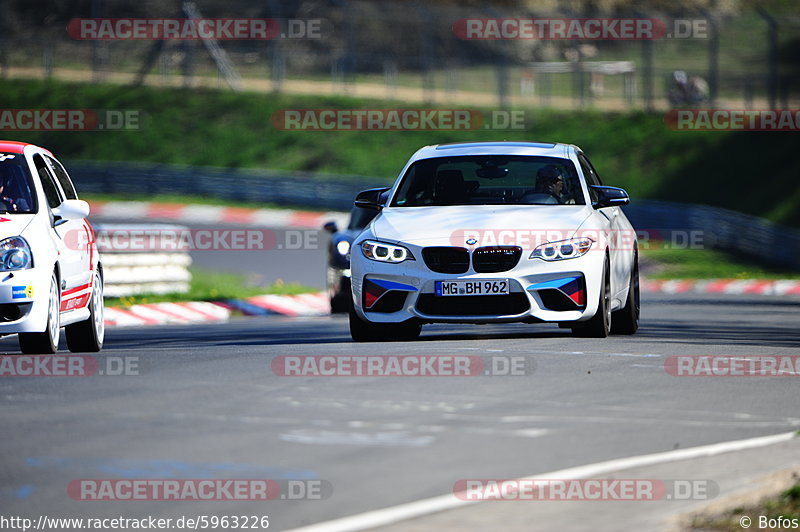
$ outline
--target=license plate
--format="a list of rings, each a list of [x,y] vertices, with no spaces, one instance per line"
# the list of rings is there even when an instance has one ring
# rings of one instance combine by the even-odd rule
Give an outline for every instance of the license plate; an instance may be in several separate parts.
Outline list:
[[[509,294],[509,283],[507,279],[489,280],[467,280],[435,281],[435,292],[437,296],[465,296],[488,295],[505,295]]]

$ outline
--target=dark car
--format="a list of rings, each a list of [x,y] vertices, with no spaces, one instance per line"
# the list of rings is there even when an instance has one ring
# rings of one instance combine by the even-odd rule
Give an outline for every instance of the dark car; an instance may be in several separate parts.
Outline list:
[[[348,312],[351,299],[350,268],[350,247],[355,238],[374,218],[380,212],[376,210],[353,207],[347,228],[339,230],[335,221],[330,221],[324,225],[324,229],[332,234],[328,247],[327,272],[327,287],[332,313],[339,313]]]

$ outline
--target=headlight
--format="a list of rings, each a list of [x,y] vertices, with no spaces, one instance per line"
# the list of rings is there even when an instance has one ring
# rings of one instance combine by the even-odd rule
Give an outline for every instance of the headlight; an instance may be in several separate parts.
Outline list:
[[[343,256],[346,256],[350,249],[350,242],[349,242],[345,240],[341,240],[343,241],[340,241],[336,244],[336,248],[339,254]]]
[[[27,269],[32,267],[32,255],[31,250],[26,240],[21,237],[10,237],[0,241],[0,271],[11,271]]]
[[[361,249],[364,256],[369,259],[381,262],[398,263],[408,260],[415,260],[410,251],[404,247],[397,245],[388,244],[375,241],[367,240],[361,243]]]
[[[588,252],[594,242],[591,238],[581,237],[541,244],[534,249],[529,258],[532,259],[538,258],[547,261],[555,261],[569,259],[579,257]]]

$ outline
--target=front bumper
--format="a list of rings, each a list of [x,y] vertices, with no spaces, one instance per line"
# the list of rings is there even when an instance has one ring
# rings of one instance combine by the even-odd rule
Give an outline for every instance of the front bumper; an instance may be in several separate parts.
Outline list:
[[[604,254],[592,251],[581,257],[561,261],[547,262],[540,259],[528,259],[529,250],[510,271],[495,273],[476,273],[472,269],[462,274],[444,274],[431,271],[420,258],[398,264],[387,264],[360,257],[353,261],[352,293],[355,311],[364,319],[378,323],[398,323],[414,318],[427,322],[471,323],[514,322],[578,322],[590,319],[597,309],[603,272]],[[436,281],[460,280],[491,280],[508,279],[509,296],[437,296],[435,292]],[[381,286],[386,292],[376,291],[375,285]]]
[[[52,270],[46,270],[34,268],[30,269],[8,272],[0,272],[0,335],[24,332],[42,332],[46,329],[48,303]]]

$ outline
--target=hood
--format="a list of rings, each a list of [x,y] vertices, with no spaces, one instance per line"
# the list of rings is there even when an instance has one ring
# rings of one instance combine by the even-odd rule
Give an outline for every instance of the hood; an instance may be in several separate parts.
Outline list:
[[[35,218],[35,214],[0,214],[0,239],[15,236],[21,236],[30,223]]]
[[[531,235],[535,234],[540,237],[532,239],[541,242],[545,233],[549,236],[545,240],[556,240],[570,238],[591,213],[591,207],[583,205],[470,205],[462,206],[408,207],[385,208],[372,224],[372,231],[376,238],[390,242],[405,242],[420,245],[451,245],[464,246],[467,239],[473,236],[479,240],[478,245],[514,244],[512,242],[532,242]]]

